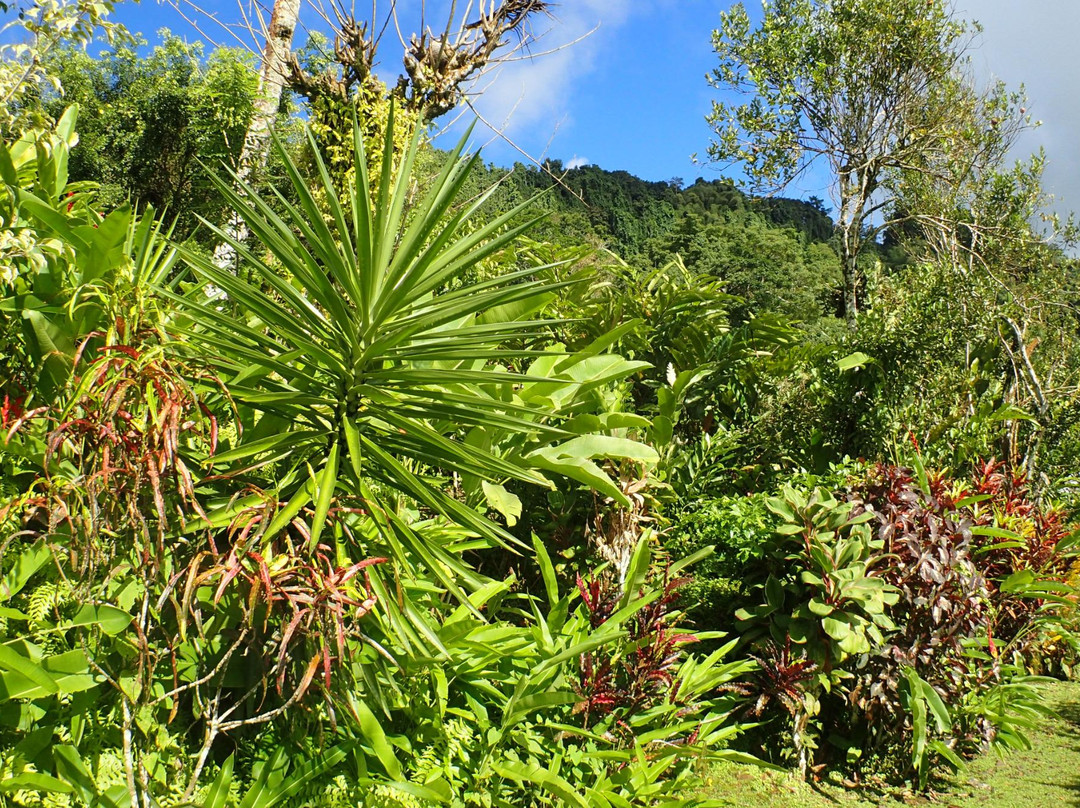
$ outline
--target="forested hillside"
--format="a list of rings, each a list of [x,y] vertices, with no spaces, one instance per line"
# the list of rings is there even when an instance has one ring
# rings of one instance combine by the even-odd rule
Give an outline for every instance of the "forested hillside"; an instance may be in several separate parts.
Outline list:
[[[1027,748],[1048,714],[1043,685],[1073,677],[1079,649],[1080,274],[1073,225],[1048,213],[1041,155],[1015,163],[1016,136],[1033,124],[1020,92],[974,81],[968,55],[979,33],[947,0],[775,0],[752,14],[732,4],[715,32],[710,159],[746,178],[656,182],[592,165],[498,165],[431,136],[494,66],[534,53],[534,24],[556,9],[541,0],[495,0],[409,34],[393,14],[372,19],[276,0],[259,54],[131,33],[113,22],[113,2],[0,2],[7,26],[0,89],[0,807],[665,806],[744,804],[754,798],[716,793],[714,766],[782,768],[806,780],[931,801],[943,775],[984,754]],[[833,202],[787,198],[811,164],[827,178]]]
[[[487,167],[484,184],[501,183],[491,202],[492,209],[507,209],[514,203],[540,195],[534,207],[550,214],[534,235],[559,245],[591,244],[608,250],[636,268],[660,267],[679,258],[687,270],[722,281],[726,291],[744,300],[735,307],[742,320],[752,311],[775,311],[810,323],[839,312],[839,265],[835,250],[829,247],[833,234],[833,224],[821,200],[804,201],[781,198],[755,198],[737,189],[731,180],[698,180],[684,188],[680,179],[663,183],[643,181],[623,171],[608,171],[592,165],[565,171],[559,161],[548,161],[539,166]]]

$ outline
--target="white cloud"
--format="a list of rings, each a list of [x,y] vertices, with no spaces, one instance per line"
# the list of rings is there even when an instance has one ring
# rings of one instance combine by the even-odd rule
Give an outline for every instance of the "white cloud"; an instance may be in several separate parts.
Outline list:
[[[481,93],[474,101],[475,107],[487,122],[515,140],[527,133],[531,143],[539,143],[541,148],[552,138],[561,126],[573,125],[568,111],[575,83],[584,77],[615,39],[620,28],[632,14],[647,10],[649,2],[642,0],[580,0],[574,3],[561,3],[553,7],[553,18],[546,32],[541,26],[535,31],[542,36],[531,46],[534,57],[508,63],[484,78],[476,89]]]
[[[590,159],[576,155],[566,162],[565,167],[566,169],[571,170],[583,167],[590,164]]]
[[[1029,99],[1028,110],[1043,125],[1024,135],[1018,145],[1017,158],[1025,157],[1043,147],[1049,161],[1044,176],[1044,187],[1058,198],[1057,210],[1063,213],[1071,209],[1080,210],[1080,163],[1077,159],[1077,143],[1080,138],[1080,105],[1076,104],[1075,78],[1080,72],[1080,51],[1076,41],[1080,28],[1080,4],[1073,0],[1042,0],[1022,3],[1015,0],[959,0],[958,9],[963,16],[975,19],[984,25],[984,33],[973,54],[973,63],[980,76],[999,78],[1012,88],[1025,87]]]

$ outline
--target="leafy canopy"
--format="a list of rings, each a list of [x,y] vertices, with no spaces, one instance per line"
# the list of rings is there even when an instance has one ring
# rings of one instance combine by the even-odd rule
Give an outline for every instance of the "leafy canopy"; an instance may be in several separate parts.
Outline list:
[[[719,62],[710,79],[714,87],[752,95],[746,102],[715,101],[709,120],[718,136],[708,149],[713,160],[742,162],[754,184],[786,183],[822,156],[836,175],[855,171],[875,178],[884,169],[905,167],[909,155],[938,144],[934,141],[943,111],[934,109],[934,103],[952,82],[972,26],[954,18],[947,3],[937,0],[779,0],[764,5],[764,16],[758,28],[751,30],[751,18],[742,2],[722,14],[721,27],[712,36]]]

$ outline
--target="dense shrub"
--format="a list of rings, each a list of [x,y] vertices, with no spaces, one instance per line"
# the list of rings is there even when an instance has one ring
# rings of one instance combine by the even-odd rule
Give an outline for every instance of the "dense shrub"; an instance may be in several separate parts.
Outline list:
[[[765,495],[708,499],[688,504],[673,520],[665,535],[664,544],[674,557],[683,557],[712,546],[714,551],[695,566],[693,575],[684,587],[687,613],[698,626],[713,628],[724,622],[749,594],[745,582],[745,571],[755,562],[759,561],[774,527],[774,518],[767,508]]]
[[[1005,473],[999,464],[987,463],[971,482],[879,463],[837,493],[789,487],[767,503],[780,522],[764,548],[762,567],[745,566],[760,605],[738,612],[746,638],[757,645],[761,672],[739,688],[754,709],[787,729],[762,736],[764,753],[796,755],[804,769],[821,764],[915,775],[924,783],[936,759],[953,762],[989,743],[1024,744],[1023,726],[1041,707],[1026,675],[1031,667],[1046,668],[1043,647],[1064,645],[1063,609],[1070,607],[1066,532],[1060,512],[1033,503],[1021,476]]]

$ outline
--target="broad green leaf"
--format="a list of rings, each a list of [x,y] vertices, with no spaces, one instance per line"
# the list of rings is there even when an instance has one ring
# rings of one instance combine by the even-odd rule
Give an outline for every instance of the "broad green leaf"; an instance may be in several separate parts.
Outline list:
[[[565,804],[576,806],[580,808],[590,808],[589,804],[579,792],[567,781],[535,765],[530,765],[517,761],[504,758],[493,762],[492,767],[499,775],[523,783],[531,783],[549,792]]]
[[[532,536],[532,542],[538,564],[540,568],[548,601],[549,609],[554,609],[559,600],[558,582],[555,569],[547,549],[535,532]]]
[[[431,803],[445,804],[451,802],[453,796],[445,786],[445,781],[429,781],[422,786],[411,782],[391,781],[385,783],[386,787],[411,797]],[[442,782],[445,787],[441,790],[436,790],[435,786]]]
[[[201,808],[227,808],[227,804],[233,779],[234,761],[235,755],[231,753],[221,766],[217,776],[211,784],[204,798]]]
[[[489,507],[501,514],[506,520],[508,526],[514,526],[522,512],[522,504],[520,498],[509,492],[501,485],[482,480],[481,486]]]
[[[359,698],[353,698],[352,705],[360,726],[360,730],[371,745],[373,750],[389,776],[395,780],[402,780],[402,769],[381,725],[378,719],[363,700]]]
[[[1014,531],[1002,528],[991,526],[975,525],[970,528],[972,534],[978,536],[987,536],[997,538],[1007,539],[1019,542],[1023,540],[1022,536]]]
[[[8,601],[22,590],[34,574],[44,566],[52,557],[51,551],[44,542],[38,542],[21,552],[15,559],[8,571],[0,582],[0,603]]]
[[[276,785],[266,788],[255,803],[258,808],[271,808],[299,794],[311,781],[332,770],[346,758],[351,748],[351,744],[340,744],[314,756],[313,758],[294,761],[295,765],[284,780]]]
[[[649,531],[645,531],[638,541],[626,572],[626,580],[622,582],[623,590],[619,603],[620,610],[625,609],[630,605],[633,598],[638,596],[645,584],[652,561],[652,556],[650,543],[652,539]],[[613,615],[609,620],[614,620],[617,615]]]
[[[860,352],[855,352],[836,361],[837,367],[841,372],[861,367],[869,363],[874,361],[871,357],[864,353]]]
[[[1036,580],[1036,576],[1034,572],[1028,569],[1023,569],[1011,574],[1001,583],[1000,588],[1002,592],[1009,593],[1023,593],[1035,584]]]
[[[53,676],[40,665],[19,653],[10,646],[0,644],[0,669],[12,671],[24,677],[49,695],[57,693],[59,689]]]
[[[627,507],[631,504],[628,498],[594,462],[579,458],[553,457],[541,450],[528,455],[528,460],[536,467],[567,477],[583,484]]]
[[[965,768],[965,762],[943,741],[939,739],[934,739],[927,746],[938,754],[956,771]]]
[[[700,549],[689,555],[676,561],[671,565],[670,574],[674,576],[686,569],[691,568],[701,561],[715,554],[715,545],[710,545]]]
[[[116,636],[123,632],[129,626],[133,619],[131,615],[116,607],[105,604],[96,605],[86,604],[81,608],[71,620],[64,623],[63,627],[78,627],[93,626],[98,627],[106,634],[110,636]]]
[[[53,747],[52,752],[57,774],[61,780],[69,784],[74,792],[88,805],[101,805],[101,795],[98,790],[94,779],[76,748],[63,744]]]
[[[70,784],[49,775],[35,772],[24,772],[7,778],[0,780],[0,792],[9,793],[22,790],[52,793],[61,793],[66,794],[71,793],[75,790]]]
[[[928,683],[920,678],[919,683],[919,693],[926,701],[935,719],[937,732],[947,733],[952,728],[952,721],[948,709],[938,692]]]
[[[514,713],[504,716],[503,727],[506,728],[521,721],[530,713],[547,707],[577,703],[582,700],[576,693],[569,691],[547,691],[549,692],[536,693],[517,700],[514,704]]]
[[[593,459],[601,457],[627,459],[648,463],[655,463],[658,459],[658,455],[652,447],[630,439],[595,434],[577,437],[558,445],[540,449],[530,455],[541,454],[548,457]]]
[[[267,808],[273,797],[274,788],[282,781],[289,764],[289,758],[285,746],[278,746],[268,759],[258,764],[257,775],[246,793],[238,808]]]
[[[852,627],[845,615],[843,619],[832,617],[825,617],[822,621],[822,627],[829,636],[838,641],[842,641],[850,637],[852,632]]]
[[[1037,423],[1038,419],[1023,409],[1013,404],[1004,404],[992,413],[986,419],[986,423],[991,423],[1010,420],[1022,420]]]

